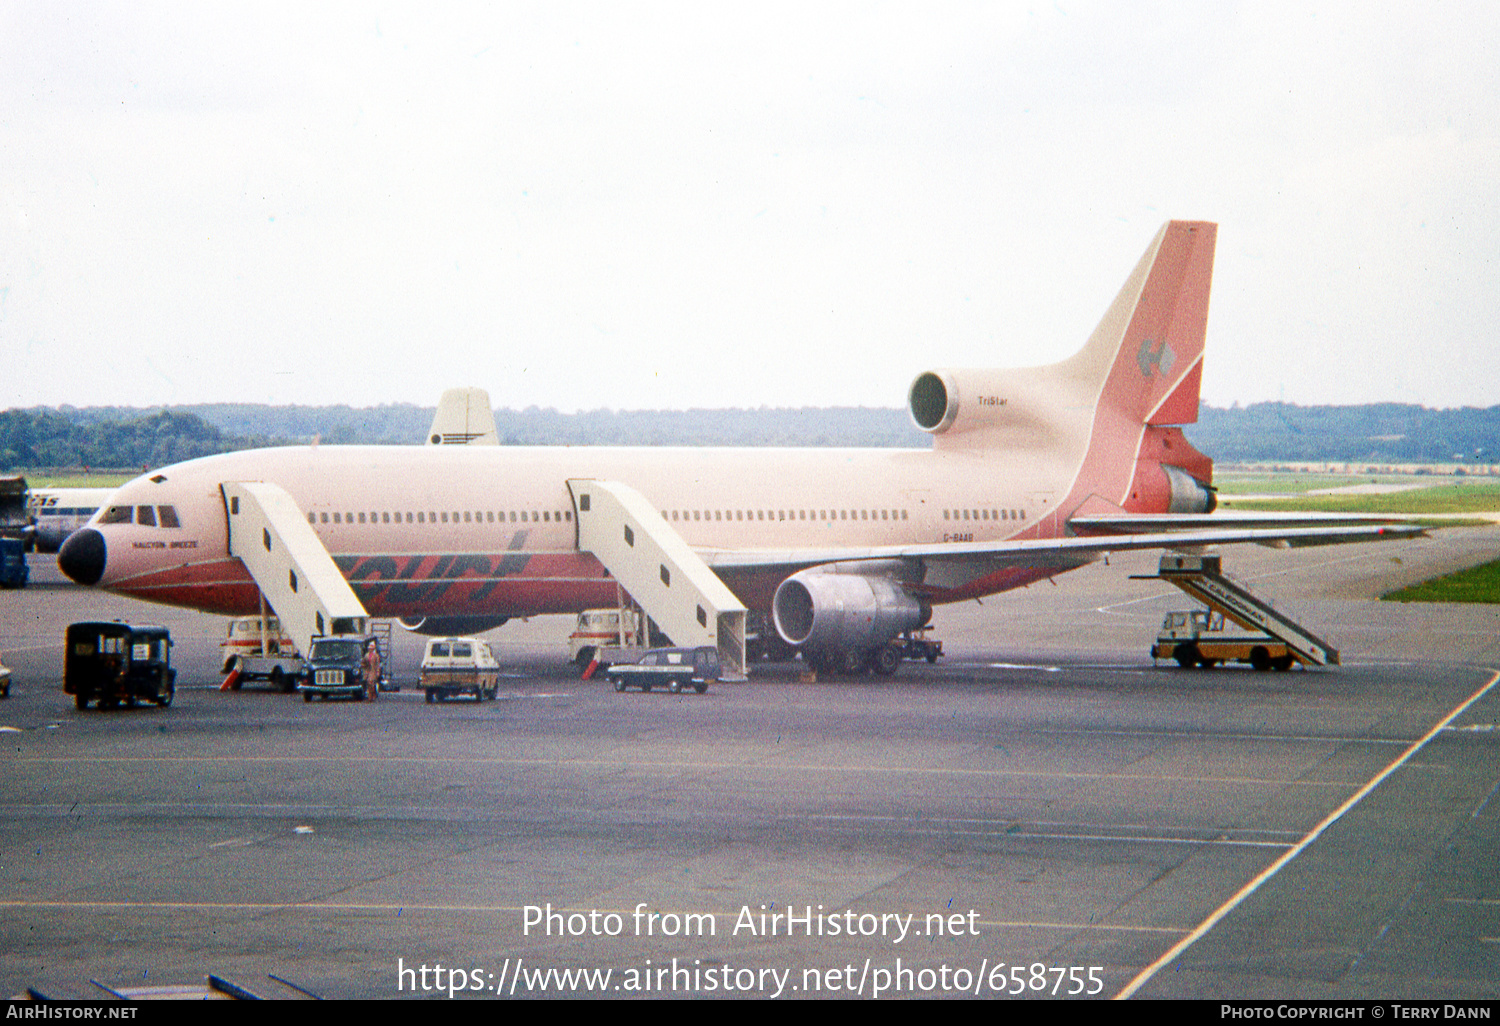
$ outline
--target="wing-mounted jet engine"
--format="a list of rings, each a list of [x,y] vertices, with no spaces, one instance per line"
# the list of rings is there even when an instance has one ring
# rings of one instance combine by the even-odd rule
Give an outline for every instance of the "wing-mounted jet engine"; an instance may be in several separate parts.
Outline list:
[[[891,562],[880,565],[858,564],[843,568],[838,564],[810,568],[790,576],[778,586],[773,601],[773,617],[777,631],[785,642],[800,648],[811,667],[854,672],[869,668],[886,675],[897,670],[902,654],[890,644],[898,635],[921,628],[931,619],[931,605],[910,595],[897,575],[907,567],[900,562]]]

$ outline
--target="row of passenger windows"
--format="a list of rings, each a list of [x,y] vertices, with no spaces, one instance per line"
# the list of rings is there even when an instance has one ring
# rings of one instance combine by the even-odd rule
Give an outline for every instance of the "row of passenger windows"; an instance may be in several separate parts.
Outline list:
[[[995,520],[1014,521],[1026,519],[1025,510],[1003,509],[998,510],[994,509],[944,509],[943,514],[944,520]]]
[[[559,523],[572,521],[571,511],[460,511],[348,512],[308,512],[308,523],[313,524],[364,524],[493,523]]]
[[[800,520],[828,521],[843,520],[908,520],[907,510],[893,510],[845,509],[838,510],[663,510],[661,514],[664,520],[677,521],[777,521]]]
[[[309,524],[474,523],[531,523],[572,522],[571,511],[464,511],[309,512]],[[673,521],[777,521],[798,520],[830,521],[908,520],[906,509],[737,510],[662,510],[662,519]],[[174,506],[110,506],[101,518],[101,523],[108,524],[136,522],[139,526],[178,528],[180,524]],[[1025,510],[999,509],[944,509],[944,520],[1024,521]]]
[[[474,523],[531,523],[572,522],[572,511],[464,511],[347,512],[308,513],[309,524]],[[734,510],[661,510],[662,519],[674,522],[693,521],[872,521],[904,521],[910,518],[906,509]],[[1000,509],[943,509],[944,520],[1025,521],[1025,510]],[[162,507],[162,526],[177,527],[175,511],[170,507]],[[154,525],[154,521],[140,517],[149,517],[151,507],[139,507],[138,523]],[[110,516],[119,508],[126,512],[123,520],[104,519],[106,523],[129,522],[129,507],[111,508]]]
[[[180,524],[175,508],[170,505],[153,506],[149,505],[139,506],[110,506],[100,518],[100,524],[114,524],[134,522],[139,526],[171,528],[179,528]]]

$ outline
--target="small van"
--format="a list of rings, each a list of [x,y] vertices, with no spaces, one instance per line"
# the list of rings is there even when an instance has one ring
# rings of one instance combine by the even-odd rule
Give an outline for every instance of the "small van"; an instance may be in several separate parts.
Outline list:
[[[699,694],[706,693],[709,684],[717,680],[722,670],[718,652],[714,647],[702,646],[696,648],[664,648],[649,650],[636,664],[615,664],[610,667],[607,675],[617,691],[623,692],[627,687],[637,687],[648,693],[656,685],[664,686],[675,695],[690,685]]]
[[[472,694],[476,701],[495,700],[498,691],[499,665],[486,641],[472,637],[448,637],[429,639],[421,666],[420,685],[429,704],[461,694]]]

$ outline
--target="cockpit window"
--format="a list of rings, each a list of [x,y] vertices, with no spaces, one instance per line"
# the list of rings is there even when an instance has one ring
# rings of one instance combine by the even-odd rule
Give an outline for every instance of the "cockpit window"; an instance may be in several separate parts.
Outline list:
[[[129,523],[133,515],[133,506],[112,506],[105,510],[100,519],[101,524]]]
[[[141,526],[156,527],[155,508],[149,505],[141,505],[136,508],[136,523]]]
[[[180,525],[175,507],[168,505],[157,506],[160,526],[164,528],[179,528]]]

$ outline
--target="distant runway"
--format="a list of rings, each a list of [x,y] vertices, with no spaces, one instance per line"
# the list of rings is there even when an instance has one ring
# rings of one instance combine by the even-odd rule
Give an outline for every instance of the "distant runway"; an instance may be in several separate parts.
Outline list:
[[[1286,998],[1494,998],[1500,990],[1500,885],[1495,792],[1500,788],[1500,618],[1491,607],[1383,605],[1371,596],[1454,564],[1493,558],[1500,532],[1491,528],[1398,545],[1225,554],[1226,571],[1298,615],[1343,651],[1345,666],[1318,672],[1189,671],[1153,665],[1145,652],[1163,611],[1187,604],[1179,592],[1127,576],[1151,571],[1151,557],[1127,558],[936,615],[950,655],[936,666],[908,664],[897,678],[798,683],[792,666],[771,667],[702,695],[624,694],[577,679],[564,664],[566,620],[546,617],[491,632],[508,670],[498,702],[427,705],[411,690],[366,704],[310,703],[264,691],[213,691],[221,619],[129,603],[60,585],[0,594],[0,648],[18,683],[0,710],[7,785],[0,799],[0,987],[91,997],[90,976],[113,986],[196,982],[212,971],[255,989],[272,972],[329,997],[513,994],[1054,995]],[[173,708],[77,712],[59,689],[63,625],[113,615],[171,626],[182,687]],[[397,674],[414,677],[420,639],[397,634]]]

